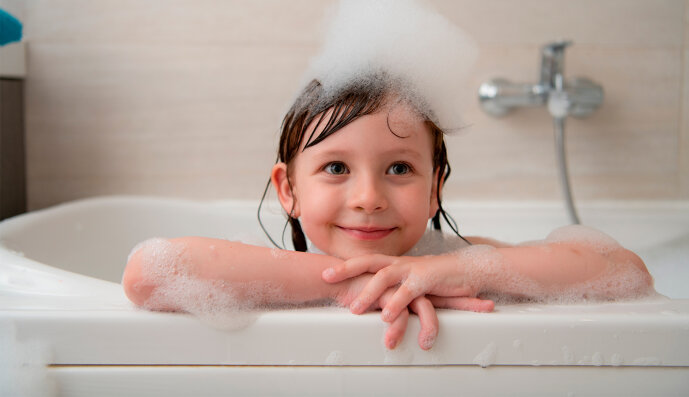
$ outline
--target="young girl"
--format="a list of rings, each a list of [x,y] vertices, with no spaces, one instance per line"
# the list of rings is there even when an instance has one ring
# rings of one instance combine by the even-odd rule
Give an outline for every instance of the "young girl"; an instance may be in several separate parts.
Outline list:
[[[512,246],[484,238],[441,235],[440,218],[446,216],[441,204],[442,187],[450,171],[442,130],[433,122],[434,116],[423,111],[384,74],[375,74],[371,78],[355,80],[336,93],[326,92],[318,81],[312,81],[297,99],[283,121],[278,162],[273,168],[270,179],[290,223],[295,252],[201,237],[149,240],[133,250],[122,278],[126,295],[136,304],[152,310],[189,310],[188,303],[214,300],[231,304],[238,302],[251,306],[304,303],[329,299],[358,313],[383,307],[383,320],[391,324],[385,335],[385,345],[392,350],[402,339],[410,310],[418,314],[422,325],[418,340],[422,349],[430,349],[438,333],[438,323],[434,307],[490,312],[495,304],[484,297],[497,295],[540,300],[551,299],[613,299],[633,297],[652,293],[652,279],[640,258],[601,233],[572,226],[557,230],[541,242]],[[306,236],[314,248],[308,253]],[[427,230],[430,218],[434,231]]]

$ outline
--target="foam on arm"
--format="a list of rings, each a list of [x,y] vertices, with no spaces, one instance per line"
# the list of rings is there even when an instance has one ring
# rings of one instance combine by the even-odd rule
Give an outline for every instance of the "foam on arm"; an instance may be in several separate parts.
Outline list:
[[[250,308],[264,305],[300,303],[321,299],[335,298],[342,287],[323,283],[320,276],[323,269],[337,264],[339,260],[330,256],[287,251],[277,252],[273,249],[224,240],[198,237],[167,239],[159,238],[148,240],[138,245],[131,254],[123,277],[123,287],[130,300],[140,306],[154,310],[179,310],[191,312],[208,309],[209,304],[219,310],[226,308]]]
[[[567,226],[554,231],[543,241],[510,247],[502,246],[475,245],[459,252],[461,262],[465,263],[465,270],[469,282],[480,286],[481,293],[496,294],[498,298],[508,296],[563,303],[590,300],[626,299],[653,294],[653,281],[642,260],[635,254],[619,245],[615,240],[596,230],[581,226]]]

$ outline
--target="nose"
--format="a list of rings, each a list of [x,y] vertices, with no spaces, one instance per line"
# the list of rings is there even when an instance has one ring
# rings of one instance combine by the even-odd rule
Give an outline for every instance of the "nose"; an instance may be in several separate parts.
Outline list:
[[[388,207],[388,203],[384,187],[381,181],[377,180],[374,176],[366,176],[362,175],[352,184],[348,199],[348,204],[350,208],[358,211],[362,211],[368,214],[384,210]]]

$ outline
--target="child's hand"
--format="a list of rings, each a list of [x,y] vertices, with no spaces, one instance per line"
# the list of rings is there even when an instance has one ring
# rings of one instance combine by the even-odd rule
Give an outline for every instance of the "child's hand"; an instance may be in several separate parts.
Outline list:
[[[425,297],[421,296],[414,299],[408,304],[409,308],[418,315],[421,325],[421,329],[418,336],[418,343],[421,348],[428,351],[432,346],[437,336],[439,327],[438,320],[433,303]],[[384,339],[385,346],[389,349],[394,349],[402,340],[406,331],[409,315],[409,311],[405,306],[396,318],[390,321],[390,325],[386,331]],[[355,278],[352,278],[347,286],[337,298],[338,303],[344,306],[349,306],[354,299],[366,286],[370,282],[373,277],[370,275],[361,275]],[[375,300],[358,313],[359,315],[369,309],[373,310],[381,308],[385,306],[393,296],[395,289],[391,288],[384,292]]]
[[[376,273],[350,305],[350,310],[354,313],[361,313],[384,295],[389,288],[399,285],[394,294],[383,302],[383,321],[392,322],[416,299],[425,295],[434,295],[427,298],[437,307],[480,312],[489,312],[494,309],[493,301],[476,298],[478,286],[467,285],[463,267],[456,256],[399,257],[378,254],[353,258],[341,264],[325,270],[322,276],[325,281],[335,283],[365,273]]]

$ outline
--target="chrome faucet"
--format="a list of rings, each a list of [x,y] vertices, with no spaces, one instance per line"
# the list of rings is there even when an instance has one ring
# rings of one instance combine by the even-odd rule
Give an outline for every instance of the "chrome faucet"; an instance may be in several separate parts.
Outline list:
[[[548,109],[554,117],[563,117],[570,115],[577,117],[585,117],[592,113],[603,101],[603,90],[601,86],[586,78],[575,78],[567,83],[564,79],[564,50],[573,43],[569,41],[557,41],[543,46],[541,52],[541,66],[539,82],[535,84],[523,83],[513,83],[501,78],[493,79],[479,86],[479,97],[481,105],[486,112],[494,116],[503,116],[515,108],[548,105]]]
[[[580,118],[586,117],[599,107],[603,99],[603,90],[601,86],[586,78],[575,78],[567,83],[564,78],[564,51],[573,42],[564,40],[546,44],[541,51],[541,68],[539,82],[535,84],[521,83],[513,83],[501,78],[497,78],[482,84],[479,88],[479,98],[484,111],[493,116],[503,116],[515,108],[547,105],[548,112],[553,116],[556,150],[563,195],[571,223],[576,224],[580,223],[573,200],[568,176],[565,152],[564,130],[565,118],[569,115]]]

